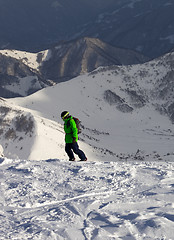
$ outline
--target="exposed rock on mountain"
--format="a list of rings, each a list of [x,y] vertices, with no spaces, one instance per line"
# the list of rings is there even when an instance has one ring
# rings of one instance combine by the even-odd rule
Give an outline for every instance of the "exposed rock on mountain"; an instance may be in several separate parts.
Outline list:
[[[146,101],[143,95],[139,94],[138,95],[136,91],[127,89],[126,91],[130,97],[130,103],[131,103],[133,107],[137,108],[141,108],[141,107],[145,106],[146,102]]]
[[[47,61],[45,61],[41,64],[40,71],[44,78],[53,80],[57,82],[63,81],[77,76],[84,73],[90,72],[99,67],[99,66],[122,65],[134,64],[138,63],[142,63],[148,60],[148,58],[136,52],[130,50],[118,48],[112,46],[103,42],[98,39],[94,38],[82,38],[77,40],[63,43],[51,49],[49,54],[50,56]]]
[[[132,112],[133,110],[133,108],[126,103],[124,99],[123,99],[115,93],[110,90],[106,90],[104,93],[104,99],[111,105],[115,105],[117,109],[121,111],[122,112]]]

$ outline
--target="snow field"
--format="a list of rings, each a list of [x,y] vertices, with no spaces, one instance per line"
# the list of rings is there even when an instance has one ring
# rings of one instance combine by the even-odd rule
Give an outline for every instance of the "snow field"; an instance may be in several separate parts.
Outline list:
[[[141,89],[148,92],[153,86],[153,82],[147,83],[149,79],[157,79],[158,75],[155,70],[156,68],[164,74],[167,72],[161,70],[161,66],[152,61],[144,68],[140,65],[115,67],[114,71],[100,68],[90,74],[83,75],[73,79],[42,90],[30,96],[23,98],[16,98],[12,100],[14,104],[30,109],[39,115],[46,118],[63,124],[60,115],[61,111],[68,110],[74,116],[78,117],[82,122],[85,128],[79,138],[96,150],[93,156],[103,160],[117,160],[116,154],[135,154],[139,148],[145,155],[157,152],[163,160],[165,155],[169,153],[173,156],[173,144],[174,128],[168,117],[159,113],[151,103],[147,102],[145,107],[139,108],[134,108],[134,112],[126,113],[117,110],[115,105],[110,105],[104,98],[104,92],[110,89],[117,94],[129,104],[128,96],[125,89],[132,83],[134,88]],[[146,79],[142,80],[136,72],[143,72],[147,68],[154,63],[154,72],[149,72]],[[123,77],[129,75],[131,80],[123,80]],[[122,74],[127,72],[127,75]]]
[[[115,239],[146,240],[173,239],[174,227],[174,163],[170,162],[144,162],[140,161],[96,162],[87,162],[83,163],[77,162],[67,162],[63,160],[51,159],[44,161],[27,161],[2,159],[0,166],[1,185],[0,212],[0,226],[1,228],[0,239],[5,240],[23,239],[58,240],[68,239],[70,240]]]
[[[32,89],[42,89],[42,87],[36,76],[26,76],[28,77],[20,78],[19,77],[19,81],[16,83],[11,84],[13,85],[9,85],[3,86],[4,88],[15,93],[17,93],[21,95],[22,96],[27,96],[28,92],[31,88],[32,85]]]

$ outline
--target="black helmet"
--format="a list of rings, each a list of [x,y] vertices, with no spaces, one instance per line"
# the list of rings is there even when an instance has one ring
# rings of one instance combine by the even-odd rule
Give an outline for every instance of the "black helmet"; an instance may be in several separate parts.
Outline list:
[[[64,119],[69,116],[69,112],[67,111],[63,111],[61,114],[61,118]]]

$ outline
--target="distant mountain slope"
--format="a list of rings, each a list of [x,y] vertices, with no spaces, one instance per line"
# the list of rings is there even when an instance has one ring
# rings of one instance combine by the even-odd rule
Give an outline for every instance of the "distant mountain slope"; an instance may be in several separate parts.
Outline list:
[[[38,0],[37,1],[33,0],[28,1],[18,0],[7,0],[5,1],[0,1],[0,7],[1,11],[0,18],[0,28],[1,36],[0,43],[1,47],[6,47],[14,49],[22,50],[31,51],[35,50],[37,52],[45,48],[49,48],[52,44],[61,40],[67,40],[69,35],[76,33],[81,25],[95,18],[96,14],[100,13],[104,9],[114,1],[112,0],[95,0],[91,1],[85,0]]]
[[[35,92],[38,90],[42,89],[44,87],[48,86],[49,83],[45,80],[41,76],[38,71],[36,71],[28,66],[20,60],[16,58],[9,56],[5,55],[5,53],[0,53],[0,97],[4,97],[25,96]]]
[[[53,80],[57,82],[73,78],[81,74],[87,73],[92,71],[100,66],[120,65],[124,65],[140,63],[147,62],[148,58],[136,52],[126,49],[117,48],[103,42],[98,39],[94,38],[83,38],[72,41],[63,43],[51,49],[49,53],[50,57],[40,65],[40,72],[44,78]]]
[[[100,66],[108,66],[117,64],[119,65],[141,63],[149,59],[133,51],[125,49],[116,48],[94,38],[83,38],[77,40],[60,44],[47,50],[36,53],[32,53],[14,50],[0,50],[0,96],[5,97],[22,96],[26,96],[47,86],[52,85],[55,83],[68,80],[79,75],[93,70]]]
[[[151,58],[155,58],[160,56],[168,52],[173,48],[174,44],[174,2],[170,0],[129,0],[127,1],[115,1],[115,3],[112,3],[109,9],[101,14],[98,15],[94,22],[92,21],[82,27],[82,32],[79,33],[80,36],[94,36],[113,45],[125,48],[133,49],[140,52],[145,55]]]
[[[126,155],[130,159],[148,159],[152,156],[156,159],[164,159],[173,157],[173,146],[174,126],[172,123],[174,120],[174,100],[173,82],[174,62],[174,54],[170,53],[160,58],[143,64],[123,66],[100,67],[96,70],[88,74],[82,75],[69,81],[42,90],[30,96],[23,98],[10,99],[14,104],[29,108],[37,112],[37,114],[49,119],[62,122],[60,118],[60,113],[64,110],[69,110],[71,114],[80,118],[84,127],[83,132],[80,138],[93,148],[95,157],[98,156],[103,159],[126,159]]]
[[[95,0],[91,1],[87,0],[32,0],[28,1],[18,0],[8,0],[4,1],[0,1],[0,7],[1,11],[0,18],[0,33],[1,31],[0,46],[1,49],[7,48],[38,52],[44,49],[48,49],[53,44],[60,41],[65,41],[83,37],[96,37],[108,43],[117,47],[132,49],[140,52],[144,55],[153,58],[160,56],[169,51],[174,45],[174,3],[170,0],[121,0],[117,1],[113,0]]]

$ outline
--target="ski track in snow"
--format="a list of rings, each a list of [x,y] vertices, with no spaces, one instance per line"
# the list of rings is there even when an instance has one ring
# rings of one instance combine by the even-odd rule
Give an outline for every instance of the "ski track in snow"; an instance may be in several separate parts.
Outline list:
[[[52,159],[44,161],[10,160],[2,158],[0,166],[1,190],[0,197],[0,240],[34,239],[47,240],[59,239],[78,240],[110,239],[137,240],[156,239],[160,240],[164,239],[168,240],[173,239],[174,231],[174,162],[146,162],[140,161],[96,162],[69,162],[62,160]]]

